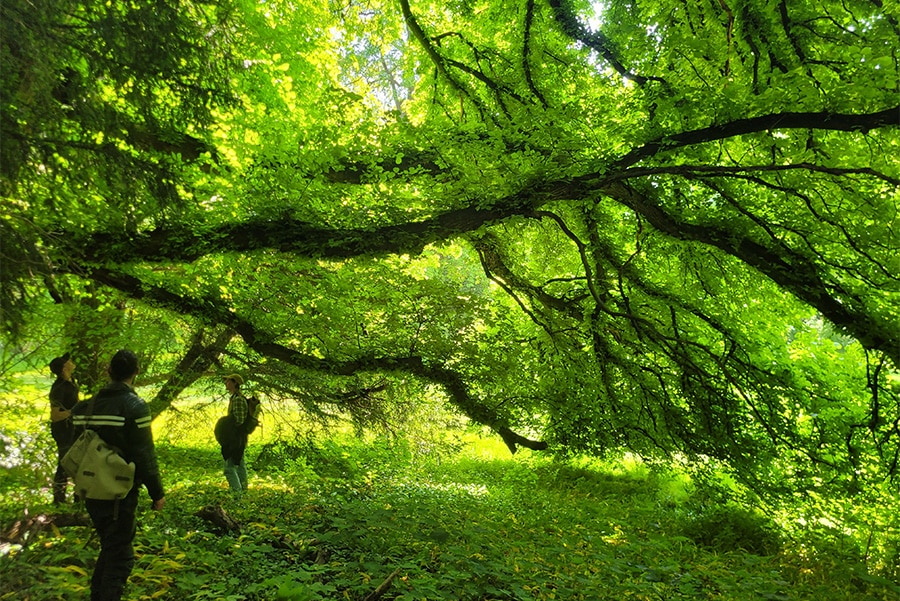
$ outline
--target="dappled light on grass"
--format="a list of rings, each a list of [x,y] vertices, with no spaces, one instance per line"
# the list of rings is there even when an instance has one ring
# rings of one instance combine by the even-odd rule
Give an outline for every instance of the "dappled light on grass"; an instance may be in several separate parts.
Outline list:
[[[431,496],[437,499],[453,497],[459,495],[464,495],[476,498],[485,497],[490,494],[487,485],[448,483],[420,482],[403,482],[396,485],[395,490],[402,495],[406,491],[413,493],[409,496]]]
[[[270,446],[266,439],[254,441],[249,451],[250,488],[239,502],[228,495],[217,451],[205,445],[160,444],[160,461],[167,476],[167,506],[163,512],[150,512],[142,502],[137,563],[130,583],[131,599],[196,600],[363,600],[385,581],[392,601],[489,601],[633,599],[687,601],[757,601],[761,599],[852,601],[887,601],[899,591],[886,571],[868,572],[859,547],[844,533],[790,531],[767,515],[720,501],[678,469],[647,465],[634,457],[558,460],[530,452],[511,456],[494,441],[470,436],[457,453],[415,454],[403,440],[339,437]],[[31,591],[31,601],[81,597],[96,556],[96,541],[89,540],[89,527],[44,531],[27,546],[0,560],[4,573],[16,573],[11,582],[0,585],[0,599],[16,586]],[[197,515],[199,508],[218,506],[241,526],[238,532],[223,532]],[[781,533],[766,545],[760,545],[760,536]],[[4,499],[4,516],[17,511]],[[49,511],[46,498],[38,502],[39,510]]]

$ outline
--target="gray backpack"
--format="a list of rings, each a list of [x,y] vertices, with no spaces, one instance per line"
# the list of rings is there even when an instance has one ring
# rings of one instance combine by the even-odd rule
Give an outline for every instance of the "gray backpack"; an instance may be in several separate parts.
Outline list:
[[[74,481],[76,492],[81,498],[100,500],[117,500],[125,497],[132,489],[134,482],[135,464],[124,459],[116,448],[106,443],[96,431],[86,428],[76,440],[60,461],[62,467]],[[89,413],[93,413],[93,400]]]

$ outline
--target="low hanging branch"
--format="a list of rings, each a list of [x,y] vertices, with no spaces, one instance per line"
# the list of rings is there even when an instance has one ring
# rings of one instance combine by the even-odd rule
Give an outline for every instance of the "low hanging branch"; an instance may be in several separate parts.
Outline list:
[[[65,252],[88,263],[103,264],[111,261],[120,264],[135,261],[193,261],[206,255],[224,252],[247,252],[270,249],[302,257],[344,258],[385,254],[417,254],[428,244],[451,239],[477,230],[492,223],[532,214],[541,206],[551,201],[587,197],[623,178],[623,171],[637,163],[661,153],[684,147],[777,129],[808,129],[857,132],[900,126],[900,105],[885,110],[866,114],[841,114],[821,112],[769,114],[685,132],[667,135],[637,147],[612,163],[571,179],[548,181],[487,203],[484,199],[473,199],[468,206],[421,220],[368,229],[340,229],[324,228],[290,218],[251,220],[202,229],[172,226],[141,233],[95,234],[85,239],[73,234],[59,236],[69,244]],[[821,171],[821,167],[810,166],[809,171]],[[639,172],[628,172],[628,177],[640,176]]]
[[[885,331],[876,320],[866,314],[863,302],[852,293],[842,290],[838,284],[824,281],[815,263],[786,247],[770,247],[747,237],[734,230],[711,226],[686,223],[668,212],[651,198],[625,185],[616,184],[607,187],[607,193],[617,201],[641,215],[658,230],[678,239],[702,243],[718,248],[764,274],[786,291],[819,311],[834,324],[858,340],[866,348],[880,351],[892,359],[895,365],[900,365],[900,333]]]
[[[234,335],[232,331],[226,329],[219,332],[211,343],[205,343],[205,330],[201,327],[194,335],[189,348],[168,379],[159,390],[155,397],[149,404],[151,415],[157,416],[167,409],[180,393],[208,371]]]
[[[539,451],[548,448],[546,443],[529,439],[513,432],[507,420],[486,406],[482,401],[471,396],[463,377],[453,370],[429,364],[420,356],[386,357],[364,357],[343,361],[315,357],[271,341],[274,337],[243,318],[213,298],[195,299],[181,296],[163,288],[145,283],[133,276],[104,269],[97,269],[90,276],[96,282],[116,289],[135,299],[153,303],[184,314],[191,315],[213,324],[226,325],[238,334],[250,348],[262,355],[302,369],[338,376],[348,376],[365,372],[400,372],[410,374],[439,384],[446,390],[452,403],[473,421],[491,428],[503,438],[511,452],[515,453],[519,445]]]

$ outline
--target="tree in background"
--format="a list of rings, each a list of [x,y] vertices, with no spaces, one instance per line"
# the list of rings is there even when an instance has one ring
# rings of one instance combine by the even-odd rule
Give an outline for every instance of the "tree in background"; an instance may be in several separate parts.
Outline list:
[[[52,3],[4,2],[2,151],[4,324],[11,335],[33,301],[72,302],[71,289],[90,285],[118,292],[133,312],[160,311],[186,333],[180,356],[196,379],[225,352],[281,394],[293,394],[313,374],[326,393],[304,405],[315,412],[326,403],[369,418],[385,381],[396,387],[410,379],[439,388],[464,415],[500,433],[508,445],[599,453],[624,447],[642,455],[722,460],[748,482],[849,485],[896,475],[900,458],[900,235],[897,231],[900,13],[881,2],[533,2],[238,2],[90,3],[63,9]],[[184,382],[174,383],[156,407],[165,408]]]

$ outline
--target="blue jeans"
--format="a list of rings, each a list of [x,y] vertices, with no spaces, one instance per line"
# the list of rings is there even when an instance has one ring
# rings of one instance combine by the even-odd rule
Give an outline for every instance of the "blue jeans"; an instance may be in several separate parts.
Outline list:
[[[236,463],[231,459],[225,459],[224,466],[224,474],[228,482],[232,492],[239,494],[247,488],[247,472],[245,462],[242,456],[240,462]]]

